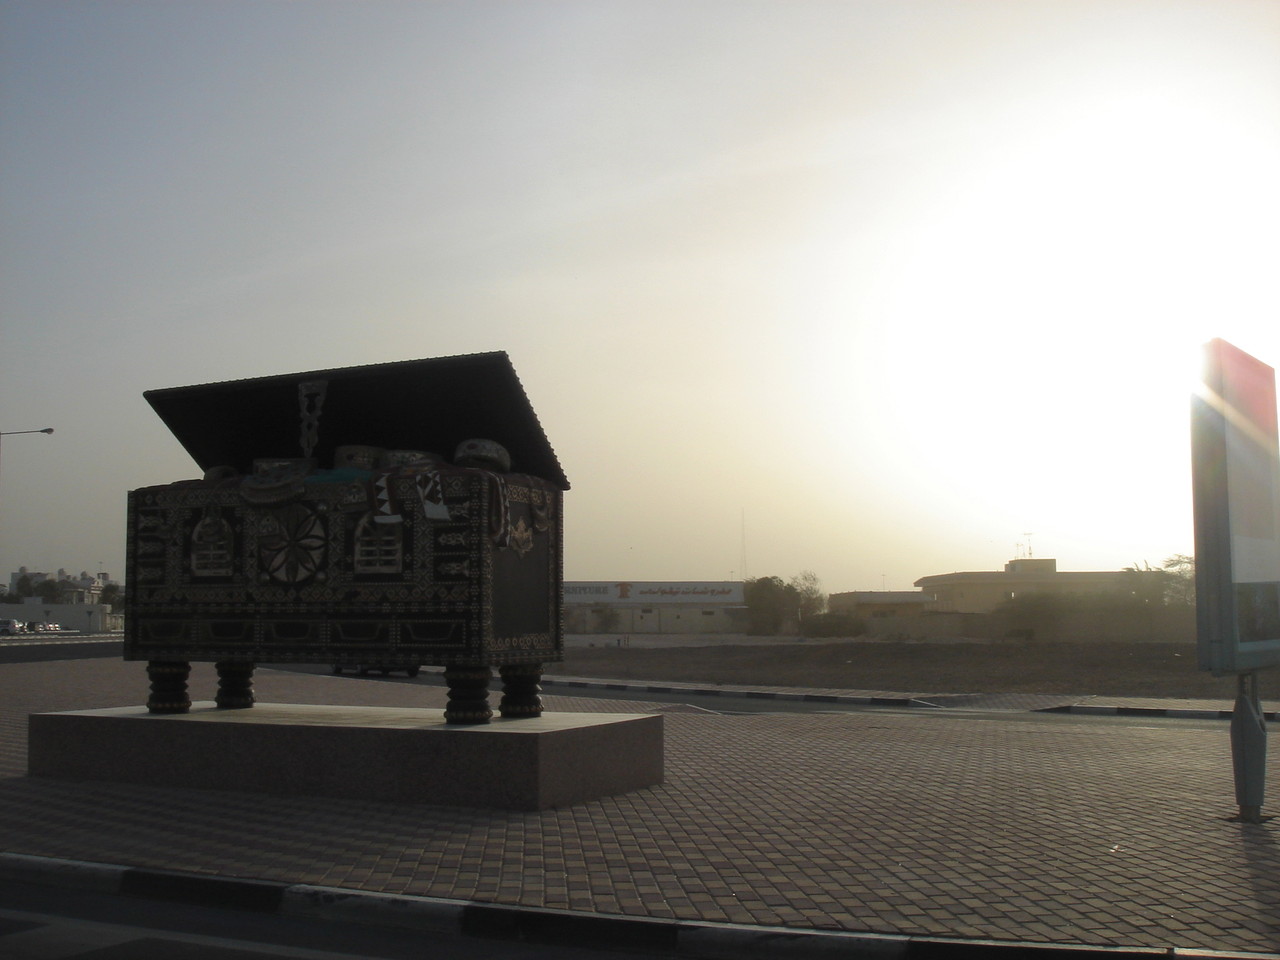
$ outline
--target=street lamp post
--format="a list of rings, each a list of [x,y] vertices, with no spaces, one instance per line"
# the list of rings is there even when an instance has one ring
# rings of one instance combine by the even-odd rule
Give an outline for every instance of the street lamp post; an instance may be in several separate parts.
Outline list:
[[[14,431],[3,432],[5,431],[0,431],[0,437],[12,435],[41,433],[42,434],[51,434],[55,431],[52,427],[34,430]]]
[[[0,438],[13,435],[30,434],[52,434],[55,430],[52,427],[35,430],[9,431],[0,431]]]

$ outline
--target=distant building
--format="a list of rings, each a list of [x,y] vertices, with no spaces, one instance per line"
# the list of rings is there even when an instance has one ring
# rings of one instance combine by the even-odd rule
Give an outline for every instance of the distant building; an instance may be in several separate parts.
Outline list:
[[[1033,594],[1055,594],[1092,595],[1126,593],[1133,589],[1135,573],[1131,571],[1097,572],[1058,572],[1056,559],[1027,559],[1008,561],[1003,571],[975,572],[959,572],[924,577],[914,582],[929,599],[927,609],[932,612],[989,613],[1003,603],[1020,595]]]
[[[746,628],[746,609],[742,581],[566,581],[563,586],[565,632],[571,634],[714,633],[744,632]]]
[[[113,613],[110,606],[105,604],[67,603],[48,604],[38,597],[28,597],[20,604],[0,604],[0,618],[17,620],[27,625],[30,630],[42,629],[56,624],[60,630],[86,634],[117,632],[123,630],[123,614]]]
[[[19,584],[25,578],[29,586],[33,589],[42,582],[53,581],[59,584],[61,589],[61,602],[73,604],[97,604],[106,586],[115,583],[105,571],[94,575],[82,571],[78,576],[73,576],[65,569],[59,568],[55,574],[32,570],[23,565],[19,570],[10,574],[8,591],[11,595],[19,593]]]
[[[123,628],[122,614],[112,612],[111,606],[100,602],[105,588],[109,585],[119,586],[105,571],[92,576],[85,571],[74,577],[64,568],[52,574],[23,567],[9,575],[9,595],[19,594],[19,583],[25,579],[28,586],[33,590],[43,582],[56,582],[60,587],[58,603],[48,603],[38,595],[22,596],[15,604],[0,604],[0,617],[18,620],[33,625],[59,624],[62,629],[83,633],[115,632]]]

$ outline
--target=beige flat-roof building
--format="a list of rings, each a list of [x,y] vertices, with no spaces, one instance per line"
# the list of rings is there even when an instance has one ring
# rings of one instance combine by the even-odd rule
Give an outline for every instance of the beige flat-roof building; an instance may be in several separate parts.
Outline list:
[[[1068,572],[1058,571],[1056,559],[1034,559],[1028,558],[1009,561],[1003,571],[973,572],[959,572],[923,577],[914,583],[929,599],[927,607],[932,612],[989,613],[1006,601],[1025,594],[1059,594],[1090,595],[1128,593],[1134,588],[1134,573],[1130,571]]]

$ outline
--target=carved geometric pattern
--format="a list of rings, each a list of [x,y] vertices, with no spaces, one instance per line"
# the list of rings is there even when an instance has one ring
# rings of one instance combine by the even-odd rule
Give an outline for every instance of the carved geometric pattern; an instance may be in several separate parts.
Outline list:
[[[192,533],[190,558],[192,574],[198,577],[224,577],[232,575],[234,540],[231,525],[211,507],[196,525]],[[147,544],[154,550],[157,544]]]
[[[356,575],[397,574],[403,570],[403,523],[377,523],[374,513],[370,512],[363,516],[356,527],[353,560]]]
[[[294,583],[309,579],[319,572],[324,564],[325,550],[325,530],[323,520],[313,508],[297,503],[268,512],[260,520],[258,543],[263,569],[268,576],[279,581]]]
[[[388,480],[401,522],[378,524],[369,484],[307,478],[292,501],[263,503],[241,494],[235,483],[184,482],[132,491],[129,498],[126,658],[156,661],[369,662],[379,653],[426,664],[475,666],[556,661],[562,658],[560,490],[542,480],[521,475],[498,477],[485,471],[437,466],[448,520],[425,516],[412,468],[401,468]],[[491,536],[497,499],[507,519],[505,549]],[[501,636],[495,626],[495,609],[503,610]],[[533,611],[513,620],[510,609]]]

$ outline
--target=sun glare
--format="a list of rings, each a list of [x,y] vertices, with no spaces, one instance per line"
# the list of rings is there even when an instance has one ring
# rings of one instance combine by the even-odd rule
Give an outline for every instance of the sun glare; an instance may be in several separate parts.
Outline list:
[[[1018,130],[977,153],[978,164],[956,180],[956,194],[920,232],[911,257],[900,264],[896,310],[914,355],[930,340],[934,377],[956,383],[955,369],[964,368],[963,382],[988,402],[1018,392],[1070,392],[1078,403],[1099,409],[1128,394],[1186,388],[1187,358],[1225,327],[1242,331],[1262,321],[1270,295],[1262,265],[1277,252],[1271,218],[1260,213],[1280,209],[1274,178],[1256,167],[1258,157],[1276,155],[1227,105],[1139,90],[1060,105],[1036,131]]]
[[[830,321],[830,348],[801,358],[811,375],[808,391],[833,436],[856,434],[841,466],[865,470],[868,444],[879,444],[880,455],[917,468],[895,493],[937,503],[940,514],[971,508],[1016,532],[1026,526],[1060,538],[1151,542],[1150,549],[1189,552],[1188,415],[1203,343],[1220,336],[1274,365],[1280,362],[1270,271],[1280,251],[1273,225],[1280,212],[1280,183],[1266,168],[1280,152],[1277,135],[1225,89],[1188,89],[1187,82],[1126,76],[1082,91],[1067,86],[1029,110],[1024,99],[977,135],[956,134],[940,175],[934,165],[900,217],[879,221],[862,233],[848,228],[867,207],[854,186],[834,198],[826,225],[831,245],[804,270],[803,308]]]

